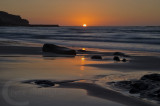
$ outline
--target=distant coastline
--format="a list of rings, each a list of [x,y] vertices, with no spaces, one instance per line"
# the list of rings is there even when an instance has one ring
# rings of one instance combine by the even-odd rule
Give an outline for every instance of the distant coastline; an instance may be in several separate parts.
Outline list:
[[[26,19],[22,19],[21,16],[17,15],[10,14],[6,12],[2,11],[0,11],[0,26],[5,26],[10,27],[14,26],[15,27],[21,26],[30,27],[59,27],[59,25],[52,25],[38,24],[29,24],[29,21]]]
[[[40,24],[30,24],[28,25],[0,25],[0,27],[61,27],[58,25],[54,25]]]
[[[59,25],[50,25],[38,24],[31,24],[27,26],[30,27],[59,27]]]

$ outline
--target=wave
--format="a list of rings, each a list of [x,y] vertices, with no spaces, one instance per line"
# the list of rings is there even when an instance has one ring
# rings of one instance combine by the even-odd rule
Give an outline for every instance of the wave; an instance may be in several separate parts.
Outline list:
[[[80,42],[77,44],[81,45],[85,42],[87,42],[87,45],[90,46],[94,44],[95,43],[99,43],[103,47],[97,46],[99,48],[104,48],[103,44],[104,45],[109,44],[112,46],[109,48],[115,48],[114,44],[130,45],[126,48],[128,49],[132,49],[137,50],[142,47],[143,47],[143,51],[144,49],[148,50],[147,47],[156,49],[156,51],[160,51],[160,47],[156,47],[160,45],[160,27],[156,26],[152,26],[148,27],[149,26],[143,27],[85,27],[87,28],[79,27],[62,27],[56,28],[48,27],[42,28],[44,27],[36,27],[32,28],[26,27],[1,27],[0,32],[0,39],[18,40],[35,43],[44,43],[48,41],[52,41],[53,43],[58,41],[61,42],[68,42],[68,44],[72,43],[72,45],[76,45],[77,42]],[[139,47],[137,46],[133,46],[135,45],[139,45]],[[123,49],[122,46],[121,49]]]

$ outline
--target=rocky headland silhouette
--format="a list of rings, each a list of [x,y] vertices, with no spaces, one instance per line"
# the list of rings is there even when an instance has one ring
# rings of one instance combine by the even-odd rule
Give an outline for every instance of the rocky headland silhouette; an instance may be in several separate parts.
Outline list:
[[[34,25],[28,23],[30,22],[26,19],[21,18],[21,16],[17,15],[10,14],[6,12],[2,11],[0,11],[0,26],[21,26],[36,27],[58,27],[58,25],[44,25],[40,24],[36,25],[37,24]]]

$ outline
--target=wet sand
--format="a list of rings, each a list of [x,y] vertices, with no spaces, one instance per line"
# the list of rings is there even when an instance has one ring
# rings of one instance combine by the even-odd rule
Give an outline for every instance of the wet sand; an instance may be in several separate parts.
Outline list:
[[[0,51],[1,49],[0,54],[3,55],[42,55],[42,52],[41,47],[34,47],[20,46],[0,46]]]
[[[158,71],[159,73],[160,67],[159,65],[160,61],[160,57],[156,56],[132,56],[128,62],[124,63],[119,63],[117,62],[109,64],[91,64],[86,66],[99,67],[97,68],[112,69],[118,71],[126,72],[129,71]]]
[[[45,57],[51,54],[45,54],[41,52],[41,47],[36,47],[14,46],[0,46],[1,51],[0,52],[1,63],[0,68],[1,69],[0,73],[1,79],[1,90],[6,82],[18,78],[23,78],[26,80],[41,79],[45,79],[49,80],[51,79],[60,81],[63,80],[78,80],[91,81],[91,83],[85,82],[75,82],[63,83],[59,86],[54,88],[48,88],[51,89],[63,89],[62,91],[65,89],[79,89],[86,90],[89,97],[96,97],[95,100],[99,101],[99,99],[105,100],[104,104],[101,102],[97,105],[105,105],[109,103],[110,106],[122,105],[135,106],[152,106],[157,105],[150,102],[140,99],[122,94],[113,90],[97,85],[96,81],[102,80],[94,77],[100,75],[108,78],[109,75],[121,75],[126,74],[130,75],[133,72],[145,71],[148,72],[158,72],[160,68],[158,63],[160,62],[159,57],[155,56],[132,56],[128,58],[130,60],[125,63],[121,62],[115,62],[111,59],[113,58],[112,52],[88,52],[83,54],[78,54],[78,56],[72,57],[53,55],[53,57]],[[91,60],[90,57],[94,54],[104,56],[103,60]],[[113,78],[108,81],[114,81],[114,76]],[[33,101],[38,105],[42,105],[37,102]],[[46,96],[45,98],[41,97],[37,97],[45,100]],[[88,104],[90,99],[86,99]],[[8,106],[5,102],[3,106]],[[77,102],[75,104],[73,100],[74,105],[78,105]],[[49,105],[53,104],[51,101]],[[13,85],[18,88],[19,86]],[[32,88],[37,86],[31,86]],[[125,77],[126,79],[130,77]],[[1,96],[2,100],[4,98]],[[24,87],[22,83],[21,87],[22,86]],[[22,81],[24,80],[20,80],[20,82]],[[80,96],[80,94],[77,95]],[[32,93],[34,92],[29,92]],[[79,104],[82,105],[84,104]]]
[[[137,98],[126,96],[118,92],[115,92],[115,91],[104,88],[95,84],[87,83],[64,83],[63,85],[62,83],[60,87],[75,88],[82,89],[86,90],[88,95],[101,98],[104,99],[111,100],[109,101],[117,102],[121,104],[123,104],[129,106],[157,106],[148,102],[146,102],[142,100],[140,100]]]

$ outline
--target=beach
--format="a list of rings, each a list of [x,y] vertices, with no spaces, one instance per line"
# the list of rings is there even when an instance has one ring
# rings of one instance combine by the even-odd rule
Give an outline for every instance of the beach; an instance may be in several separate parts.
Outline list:
[[[127,57],[128,62],[115,62],[113,59],[113,50],[95,50],[87,48],[87,52],[83,53],[79,53],[75,56],[71,56],[55,54],[52,56],[42,52],[42,47],[14,46],[4,45],[0,47],[1,51],[0,53],[1,67],[0,65],[1,71],[0,73],[1,77],[1,88],[2,93],[1,98],[1,103],[3,106],[22,105],[34,106],[35,105],[48,105],[46,106],[55,105],[60,106],[69,105],[73,106],[74,105],[82,106],[83,105],[96,105],[122,106],[126,105],[131,106],[154,106],[159,105],[151,100],[146,100],[137,96],[129,95],[118,90],[113,89],[106,84],[107,82],[120,81],[132,79],[137,79],[146,74],[155,73],[159,73],[159,64],[160,59],[158,53],[145,53],[137,52],[135,53],[127,51],[126,53],[132,57]],[[43,86],[33,83],[39,80],[53,81],[57,83],[55,86]],[[100,55],[104,58],[101,60],[92,60],[90,57],[94,55]],[[23,83],[26,81],[29,83]]]
[[[33,106],[37,105],[42,106],[46,105],[49,106],[85,106],[98,106],[96,105],[105,106],[107,105],[112,106],[159,106],[159,98],[158,93],[159,81],[153,81],[142,78],[146,75],[151,75],[158,76],[155,80],[159,80],[160,68],[159,64],[160,62],[160,55],[159,53],[160,49],[158,43],[158,27],[91,27],[87,28],[75,27],[61,27],[57,28],[47,27],[41,28],[43,27],[2,27],[0,30],[0,83],[0,102],[2,106]],[[77,53],[70,55],[55,51],[46,52],[42,49],[46,42],[63,50],[73,50]],[[141,37],[142,42],[133,37],[133,32],[137,37]],[[132,88],[132,84],[137,84],[138,89]],[[145,90],[140,85],[147,86]],[[146,32],[146,29],[151,30],[151,32]],[[137,32],[132,30],[133,29],[139,30]],[[147,96],[150,94],[155,94],[152,96]],[[124,34],[124,37],[119,35]],[[124,90],[125,86],[129,88],[125,89]],[[157,38],[155,42],[153,40]]]
[[[160,0],[0,0],[0,106],[160,106],[160,13]]]

